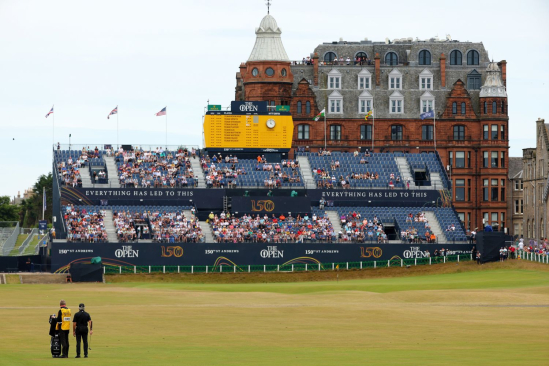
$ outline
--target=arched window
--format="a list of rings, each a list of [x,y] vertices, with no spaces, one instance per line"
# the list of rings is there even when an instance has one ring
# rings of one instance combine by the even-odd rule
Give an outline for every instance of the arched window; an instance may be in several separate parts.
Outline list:
[[[486,114],[487,114],[487,102],[484,102],[483,109],[483,113]]]
[[[431,54],[430,52],[426,50],[422,50],[419,54],[419,65],[431,65]]]
[[[504,114],[505,114],[505,105],[503,100],[501,103],[501,113]]]
[[[457,50],[453,50],[450,54],[450,65],[462,65],[462,54],[461,52]]]
[[[363,140],[371,140],[372,138],[372,125],[361,125],[360,128],[360,139]]]
[[[324,62],[329,63],[331,64],[337,57],[337,55],[333,52],[327,52],[324,56]]]
[[[366,53],[361,51],[362,52],[358,52],[355,56],[355,64],[366,65],[368,57]]]
[[[453,127],[453,139],[456,140],[465,140],[465,126],[461,125],[458,125]]]
[[[307,101],[306,104],[306,114],[310,114],[311,112],[311,105],[310,101]]]
[[[472,50],[467,53],[467,65],[479,65],[479,54],[476,50]]]
[[[398,58],[396,53],[392,52],[388,52],[385,57],[385,64],[395,66],[393,65],[398,65]]]
[[[453,102],[452,105],[452,114],[457,114],[457,102]]]
[[[303,102],[299,101],[297,103],[297,113],[300,114],[302,113],[302,103]]]
[[[461,104],[461,114],[464,115],[466,114],[466,104],[467,103],[463,102]]]
[[[497,103],[498,102],[494,101],[492,107],[492,114],[497,114]]]
[[[309,140],[310,126],[305,124],[302,124],[297,126],[298,128],[298,132],[297,136],[298,140]]]
[[[341,125],[331,125],[330,128],[330,140],[341,140]]]
[[[391,128],[391,139],[394,140],[402,140],[403,138],[403,127],[400,125],[392,125]]]

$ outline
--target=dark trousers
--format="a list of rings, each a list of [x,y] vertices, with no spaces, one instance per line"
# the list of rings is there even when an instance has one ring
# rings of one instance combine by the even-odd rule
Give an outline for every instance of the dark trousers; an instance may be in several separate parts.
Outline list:
[[[76,352],[77,356],[80,356],[81,341],[83,341],[84,351],[84,355],[87,356],[88,354],[88,327],[84,327],[80,328],[80,327],[76,329]]]
[[[69,337],[70,331],[68,330],[59,330],[59,336],[61,344],[61,350],[62,348],[61,356],[67,356],[68,358],[69,346]]]

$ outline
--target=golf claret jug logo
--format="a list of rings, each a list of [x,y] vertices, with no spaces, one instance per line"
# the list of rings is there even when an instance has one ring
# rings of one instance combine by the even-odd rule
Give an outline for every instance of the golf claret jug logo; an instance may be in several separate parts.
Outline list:
[[[423,258],[427,256],[427,255],[426,251],[422,251],[421,252],[420,247],[410,247],[410,250],[408,250],[404,251],[403,256],[408,259],[413,258]]]
[[[269,200],[251,200],[252,208],[251,207],[252,212],[259,212],[264,211],[271,212],[275,209],[275,205],[273,201]]]
[[[133,251],[132,246],[122,246],[122,249],[117,249],[115,252],[115,256],[118,258],[135,258],[139,257],[139,250],[134,250]]]
[[[277,246],[267,246],[267,249],[265,249],[261,250],[260,255],[263,258],[283,258],[283,250],[279,250],[278,251]]]

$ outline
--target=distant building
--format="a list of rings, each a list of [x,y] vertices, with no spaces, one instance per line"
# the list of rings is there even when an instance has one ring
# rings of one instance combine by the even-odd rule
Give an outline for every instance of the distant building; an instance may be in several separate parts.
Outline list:
[[[14,196],[12,201],[11,204],[18,205],[22,203],[22,201],[31,198],[34,194],[34,190],[33,192],[32,188],[29,188],[24,191],[23,197],[22,198],[19,190],[17,196]]]
[[[523,149],[523,168],[524,206],[523,225],[525,229],[525,237],[531,239],[546,239],[549,228],[547,219],[549,214],[549,126],[543,119],[536,120],[536,148],[531,148]]]
[[[377,152],[394,152],[403,151],[423,153],[437,151],[448,170],[452,185],[453,203],[466,229],[482,228],[483,221],[502,230],[507,224],[506,186],[508,179],[508,124],[506,82],[506,61],[491,62],[482,43],[432,39],[426,40],[400,39],[382,42],[365,40],[356,42],[339,41],[320,44],[311,52],[304,51],[305,58],[291,61],[284,49],[281,38],[281,31],[272,15],[266,15],[256,30],[256,42],[247,61],[242,63],[236,77],[235,100],[253,100],[268,101],[270,105],[289,105],[295,123],[293,141],[293,147],[309,147],[312,152],[324,147],[338,151],[354,151],[358,147],[372,148]],[[432,118],[420,120],[420,113],[435,110],[436,126]],[[326,119],[313,120],[322,110],[326,110]],[[373,115],[366,120],[366,115],[373,109]]]
[[[507,225],[509,235],[519,237],[524,236],[523,221],[524,216],[523,175],[523,157],[509,157],[509,172],[507,184],[507,205],[508,209],[507,216],[508,221]]]

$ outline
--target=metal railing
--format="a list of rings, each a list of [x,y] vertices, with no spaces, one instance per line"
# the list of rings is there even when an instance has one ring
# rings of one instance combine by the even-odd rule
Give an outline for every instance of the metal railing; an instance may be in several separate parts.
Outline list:
[[[12,233],[10,235],[4,242],[2,245],[2,256],[8,256],[13,249],[14,247],[21,230],[19,226],[19,223],[17,222]],[[5,224],[9,224],[8,222]],[[10,227],[12,226],[7,226]]]
[[[18,251],[20,256],[21,255],[22,255],[28,246],[31,242],[35,235],[38,235],[38,229],[34,228],[36,229],[31,229],[31,230],[27,238],[19,248]]]
[[[198,145],[169,145],[165,146],[160,143],[155,145],[145,144],[131,144],[119,143],[118,145],[115,143],[107,144],[109,143],[83,144],[71,144],[63,143],[59,145],[59,150],[63,150],[80,151],[84,148],[88,150],[93,150],[97,147],[100,152],[104,153],[109,145],[112,150],[116,149],[120,146],[125,145],[131,145],[133,149],[140,149],[144,151],[156,150],[157,148],[161,148],[165,150],[174,151],[187,148],[189,153],[194,146],[198,153],[199,147]],[[57,142],[53,146],[54,153],[57,153],[58,147]]]
[[[299,263],[279,265],[228,265],[198,266],[118,266],[104,265],[103,270],[104,274],[132,274],[155,273],[185,273],[189,274],[208,273],[254,273],[261,272],[265,273],[282,272],[293,272],[355,270],[397,267],[403,267],[423,265],[430,265],[453,262],[455,263],[472,260],[472,254],[468,253],[456,255],[405,259],[396,259],[354,262],[324,263]],[[63,273],[69,271],[66,269],[57,271]]]

